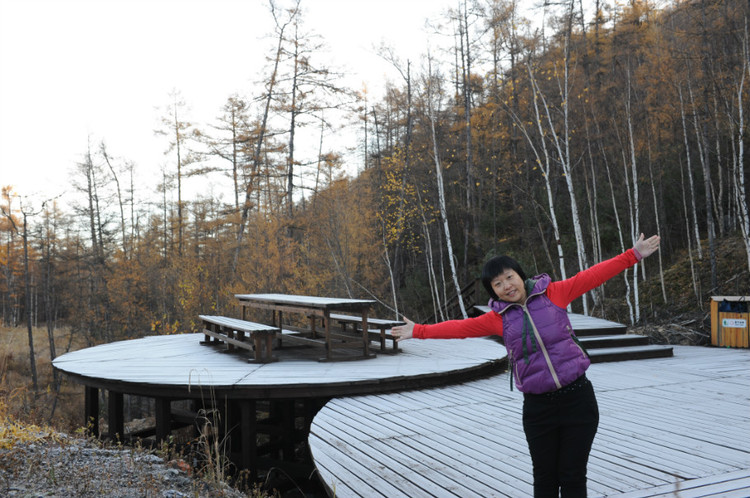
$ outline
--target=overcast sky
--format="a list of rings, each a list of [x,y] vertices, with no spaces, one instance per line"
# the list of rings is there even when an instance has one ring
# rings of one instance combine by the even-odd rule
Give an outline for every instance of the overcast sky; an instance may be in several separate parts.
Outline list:
[[[252,83],[263,77],[273,23],[266,0],[0,0],[0,185],[13,185],[20,195],[57,195],[68,189],[70,171],[86,152],[89,136],[95,145],[104,139],[112,155],[134,161],[139,170],[155,170],[172,159],[164,156],[166,138],[153,136],[171,90],[178,89],[189,106],[191,121],[200,124],[214,121],[230,94],[253,95]],[[428,40],[425,19],[440,17],[455,0],[301,0],[306,27],[321,35],[331,50],[336,64],[350,71],[349,84],[358,89],[366,82],[377,101],[384,79],[399,80],[391,67],[376,55],[374,48],[384,42],[393,46],[400,57],[414,60],[426,52]]]

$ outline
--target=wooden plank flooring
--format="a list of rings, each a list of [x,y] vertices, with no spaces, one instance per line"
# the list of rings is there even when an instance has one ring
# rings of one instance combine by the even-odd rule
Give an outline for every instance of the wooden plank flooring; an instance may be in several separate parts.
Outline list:
[[[321,480],[340,498],[381,496],[400,497],[532,496],[531,464],[521,426],[522,394],[509,390],[509,375],[504,374],[463,384],[426,390],[334,399],[323,408],[313,421],[309,442]],[[601,415],[600,427],[589,462],[589,496],[613,496],[632,498],[675,496],[750,496],[750,350],[675,346],[675,357],[592,365],[588,373],[597,391]]]

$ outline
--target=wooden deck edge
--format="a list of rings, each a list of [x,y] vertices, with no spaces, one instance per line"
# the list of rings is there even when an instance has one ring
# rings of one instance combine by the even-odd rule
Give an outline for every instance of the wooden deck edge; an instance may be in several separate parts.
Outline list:
[[[499,374],[507,371],[507,356],[469,367],[445,372],[431,372],[420,375],[350,381],[322,385],[298,384],[289,385],[279,384],[257,386],[217,385],[203,386],[198,382],[193,385],[169,385],[140,383],[91,377],[54,368],[84,386],[132,395],[176,399],[203,399],[209,396],[233,399],[281,399],[304,398],[324,398],[414,390],[457,384]]]
[[[596,349],[592,349],[588,351],[592,363],[597,363],[619,361],[626,361],[644,359],[664,358],[673,356],[673,348],[670,346],[650,345],[652,346],[637,346],[617,348]]]

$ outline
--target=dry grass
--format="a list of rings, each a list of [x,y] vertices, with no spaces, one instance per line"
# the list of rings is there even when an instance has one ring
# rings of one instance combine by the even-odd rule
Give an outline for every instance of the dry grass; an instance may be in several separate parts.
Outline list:
[[[90,439],[80,441],[85,430],[83,409],[84,399],[83,386],[69,380],[66,375],[60,375],[60,389],[56,389],[46,328],[33,328],[33,336],[39,387],[36,394],[33,388],[29,355],[28,332],[25,327],[0,327],[0,465],[4,470],[0,472],[0,495],[4,481],[16,480],[40,482],[49,477],[33,474],[28,459],[37,457],[29,454],[29,447],[54,452],[56,447],[66,447],[72,445],[90,448],[112,448]],[[246,490],[242,494],[228,487],[227,460],[220,443],[202,433],[199,441],[208,463],[205,468],[193,469],[195,480],[190,489],[193,496],[248,496],[263,498],[271,496],[256,484],[244,481],[241,474],[234,483]],[[113,457],[113,467],[107,475],[88,475],[89,463],[82,463],[67,476],[57,475],[55,486],[75,486],[79,483],[90,483],[105,489],[108,482],[121,483],[123,476],[117,462],[124,459],[130,461],[140,450],[124,450]],[[160,489],[169,483],[155,483],[153,469],[144,465],[132,466],[127,472],[134,474],[133,493],[139,496],[158,495]],[[54,337],[58,356],[64,354],[70,343],[70,351],[88,347],[84,338],[70,337],[69,329],[58,329]],[[162,446],[157,453],[167,461],[184,462],[174,448]],[[106,427],[106,420],[102,419],[99,427]],[[97,495],[87,492],[80,495]],[[59,466],[68,467],[67,463]]]
[[[59,393],[56,389],[50,355],[49,341],[46,329],[37,327],[32,329],[38,379],[38,392],[34,392],[31,375],[28,333],[26,327],[0,327],[0,399],[6,406],[9,415],[29,423],[49,425],[58,430],[73,431],[83,424],[83,416],[80,408],[83,402],[83,388],[60,375]],[[72,351],[86,346],[84,341],[74,336],[72,341],[67,327],[55,330],[54,337],[57,354],[63,354],[69,343]]]

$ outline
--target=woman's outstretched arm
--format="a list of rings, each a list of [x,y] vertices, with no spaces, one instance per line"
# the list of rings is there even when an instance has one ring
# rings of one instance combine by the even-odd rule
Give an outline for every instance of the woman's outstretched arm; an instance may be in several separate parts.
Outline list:
[[[585,293],[599,286],[628,268],[654,253],[659,248],[660,237],[655,235],[646,239],[642,233],[632,248],[610,259],[597,264],[565,280],[551,283],[548,289],[547,294],[550,300],[559,307],[567,307],[571,302]]]

